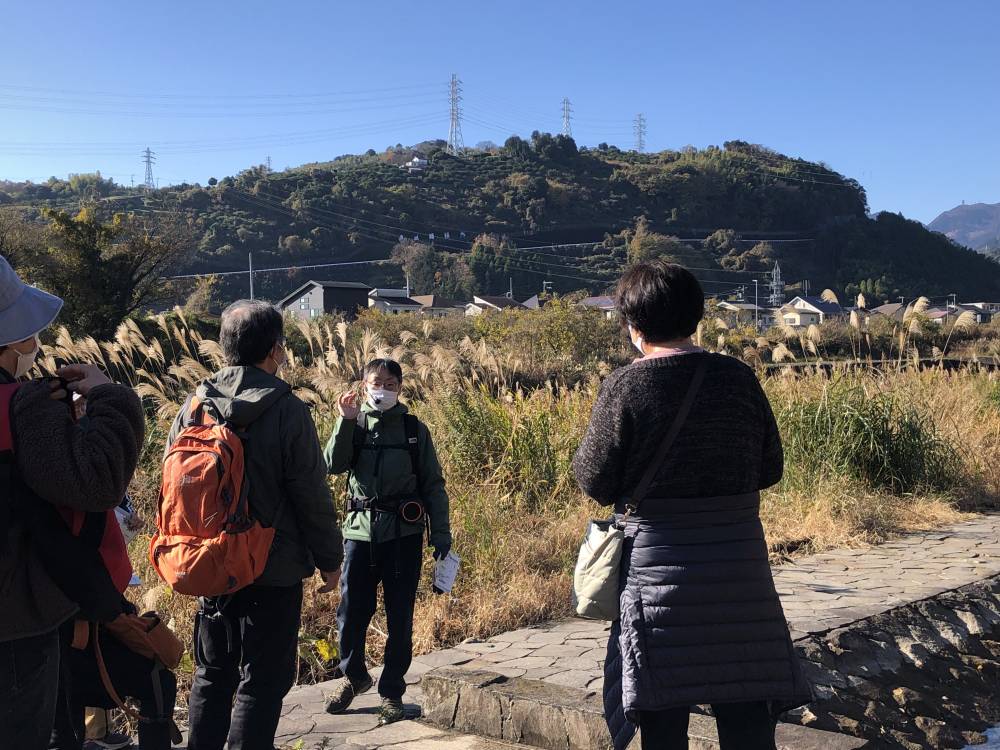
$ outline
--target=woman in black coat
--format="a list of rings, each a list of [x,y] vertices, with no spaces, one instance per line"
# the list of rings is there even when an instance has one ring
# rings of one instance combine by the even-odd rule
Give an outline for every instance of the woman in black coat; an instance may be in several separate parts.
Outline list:
[[[704,311],[703,290],[692,274],[680,266],[658,261],[634,265],[623,277],[617,290],[618,310],[641,357],[610,375],[603,383],[586,433],[573,464],[581,489],[603,505],[614,506],[619,519],[679,413],[692,382],[699,381],[688,414],[661,464],[655,470],[645,500],[628,516],[622,563],[621,617],[612,630],[605,669],[605,709],[617,749],[626,746],[639,725],[645,748],[687,748],[688,712],[693,705],[712,704],[723,749],[773,750],[776,714],[810,701],[771,574],[759,513],[760,490],[778,483],[783,473],[783,454],[777,426],[766,396],[752,370],[734,358],[706,352],[690,342]]]

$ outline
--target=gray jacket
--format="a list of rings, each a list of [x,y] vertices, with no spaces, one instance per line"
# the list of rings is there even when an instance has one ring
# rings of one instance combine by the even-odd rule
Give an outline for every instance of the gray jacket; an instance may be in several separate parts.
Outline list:
[[[217,416],[245,430],[244,451],[251,516],[265,525],[274,525],[276,532],[265,570],[256,583],[268,586],[290,586],[312,575],[316,569],[331,571],[338,570],[344,556],[336,509],[327,483],[327,472],[316,430],[308,406],[292,394],[288,383],[255,367],[226,367],[198,386],[196,395],[201,402],[210,404]],[[177,415],[168,437],[168,449],[181,430],[188,415],[183,411]]]

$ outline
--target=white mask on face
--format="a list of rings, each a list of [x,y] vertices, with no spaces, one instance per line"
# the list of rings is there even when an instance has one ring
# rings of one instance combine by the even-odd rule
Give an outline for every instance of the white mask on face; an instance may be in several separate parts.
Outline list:
[[[368,388],[369,402],[382,413],[392,408],[396,405],[398,398],[398,393],[379,388]]]
[[[37,356],[40,350],[40,344],[37,334],[34,338],[34,346],[32,350],[27,353],[18,352],[17,362],[14,377],[19,379],[23,377],[30,371],[34,364]]]
[[[641,335],[637,335],[635,339],[632,342],[635,347],[643,357],[645,353],[643,349],[643,338]],[[629,332],[633,334],[634,329],[629,325]]]

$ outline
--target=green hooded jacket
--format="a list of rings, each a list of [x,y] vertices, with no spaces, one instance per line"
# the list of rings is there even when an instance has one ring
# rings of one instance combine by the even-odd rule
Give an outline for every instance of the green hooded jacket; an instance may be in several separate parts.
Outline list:
[[[276,533],[264,572],[255,583],[268,586],[290,586],[312,575],[316,569],[334,571],[340,568],[343,552],[336,508],[329,490],[322,450],[309,407],[295,396],[286,382],[257,367],[225,367],[203,382],[195,392],[201,402],[211,404],[217,414],[237,427],[245,428],[244,451],[251,515],[266,525],[274,525]],[[168,437],[168,449],[181,430],[186,416],[182,411],[175,420]]]
[[[351,496],[371,498],[407,495],[417,496],[417,478],[412,470],[410,453],[407,447],[403,416],[408,413],[408,408],[400,403],[383,413],[370,404],[365,403],[357,420],[339,418],[325,451],[325,457],[330,473],[339,474],[349,471],[354,452],[354,432],[363,419],[367,431],[366,446],[399,446],[360,451],[358,462],[349,479],[348,491]],[[442,472],[428,428],[421,421],[418,425],[418,448],[420,459],[420,496],[425,504],[430,522],[430,542],[433,547],[450,546],[452,542],[449,517],[449,501]],[[375,516],[375,542],[395,540],[397,532],[397,520],[394,514],[374,513],[356,511],[346,513],[342,529],[344,538],[359,541],[372,541],[370,517]],[[422,533],[424,526],[399,522],[400,537]]]

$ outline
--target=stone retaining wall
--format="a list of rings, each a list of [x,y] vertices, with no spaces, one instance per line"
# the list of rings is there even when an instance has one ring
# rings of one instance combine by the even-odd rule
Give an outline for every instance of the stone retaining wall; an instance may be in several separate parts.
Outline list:
[[[800,639],[795,643],[816,691],[817,701],[795,718],[804,725],[868,738],[879,748],[959,748],[986,740],[982,732],[1000,720],[1000,575],[931,598],[908,604],[831,631]]]

